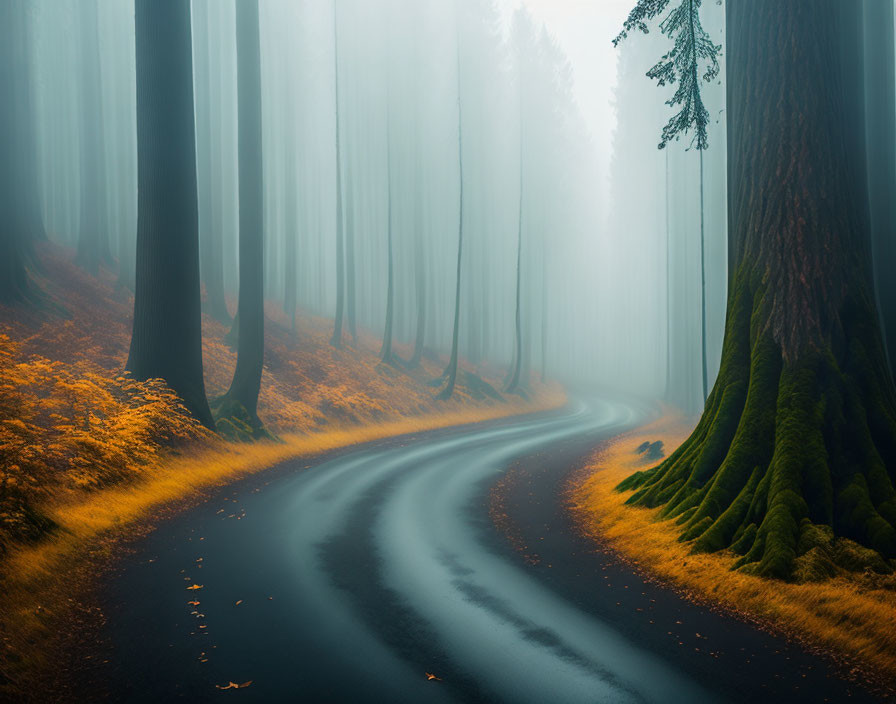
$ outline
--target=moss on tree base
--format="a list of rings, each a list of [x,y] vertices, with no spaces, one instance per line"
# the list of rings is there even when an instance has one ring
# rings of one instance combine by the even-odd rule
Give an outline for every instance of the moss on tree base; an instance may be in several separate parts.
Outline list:
[[[257,416],[252,416],[242,404],[225,395],[215,400],[211,405],[212,412],[216,423],[216,432],[226,439],[238,442],[253,442],[261,440],[279,440],[276,436],[268,430]]]
[[[649,507],[662,507],[661,516],[679,521],[682,540],[690,542],[697,553],[730,549],[741,556],[734,568],[763,576],[784,579],[816,579],[840,570],[892,571],[896,554],[896,405],[871,302],[859,296],[847,297],[827,345],[810,345],[795,359],[787,359],[767,326],[770,292],[760,276],[742,271],[733,279],[720,374],[699,424],[688,440],[660,466],[630,476],[617,489],[635,491],[627,503]]]

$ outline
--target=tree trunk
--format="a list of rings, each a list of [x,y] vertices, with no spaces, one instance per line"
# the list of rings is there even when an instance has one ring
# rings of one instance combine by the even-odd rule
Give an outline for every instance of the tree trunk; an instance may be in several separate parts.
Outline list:
[[[0,4],[0,105],[5,106],[0,112],[0,303],[11,303],[23,299],[30,291],[30,283],[26,268],[26,251],[28,234],[23,226],[24,221],[16,195],[20,142],[23,132],[22,113],[9,107],[16,106],[21,93],[19,86],[21,82],[30,78],[23,39],[25,16],[22,0],[12,0]]]
[[[80,40],[81,81],[80,102],[81,111],[80,118],[81,129],[80,154],[80,224],[77,255],[77,262],[88,271],[95,274],[101,265],[110,265],[112,261],[107,227],[106,206],[105,131],[103,114],[102,85],[99,48],[97,0],[85,0],[79,11],[81,33]]]
[[[896,155],[896,53],[894,49],[894,11],[893,2],[865,1],[865,76],[867,84],[875,84],[875,89],[866,91],[866,104],[867,144],[873,252],[877,298],[891,373],[896,375],[896,278],[892,275],[896,262]]]
[[[702,418],[692,436],[661,466],[633,476],[620,487],[638,490],[628,501],[644,506],[663,506],[662,515],[677,518],[696,551],[730,548],[742,556],[737,566],[752,573],[781,578],[808,578],[838,559],[833,536],[850,539],[889,558],[896,556],[896,398],[883,348],[872,283],[865,155],[861,30],[862,4],[834,0],[729,0],[727,34],[731,281],[721,369]]]
[[[443,376],[447,381],[446,385],[437,397],[441,400],[448,400],[453,394],[457,379],[459,351],[458,347],[459,337],[461,286],[464,223],[464,189],[463,134],[461,87],[460,43],[460,36],[458,32],[457,79],[458,151],[459,179],[459,228],[456,273],[456,288],[454,318],[451,355]]]
[[[423,217],[424,211],[422,200],[424,191],[423,172],[420,166],[420,155],[419,128],[416,143],[416,168],[414,214],[414,274],[416,306],[416,325],[414,349],[412,356],[408,363],[408,368],[415,368],[419,366],[424,351],[426,323],[426,284]]]
[[[521,296],[523,229],[524,179],[523,122],[522,95],[522,73],[520,70],[519,81],[520,100],[519,105],[519,116],[520,120],[519,129],[519,190],[518,213],[518,241],[516,271],[515,341],[515,345],[512,370],[505,383],[505,391],[509,393],[515,392],[520,384],[523,348],[522,347]]]
[[[239,170],[239,268],[240,278],[238,308],[239,326],[237,363],[231,386],[226,395],[226,401],[244,408],[251,424],[256,428],[260,426],[257,409],[264,359],[264,240],[261,86],[260,34],[258,0],[236,0]],[[228,415],[234,415],[231,409],[222,409]]]
[[[385,327],[381,352],[381,360],[389,365],[394,363],[392,343],[393,337],[394,303],[394,260],[393,253],[392,180],[391,139],[387,139],[387,180],[388,202],[387,210],[388,216],[388,233],[387,254],[388,258],[387,291],[387,301]]]
[[[357,344],[356,297],[355,234],[356,236],[354,182],[355,171],[351,170],[346,174],[345,183],[346,196],[345,213],[345,275],[346,315],[349,333],[353,344]],[[357,163],[349,157],[349,164]]]
[[[334,30],[334,82],[335,104],[335,147],[336,169],[336,283],[337,292],[334,331],[330,344],[338,348],[342,346],[344,309],[345,305],[345,263],[343,219],[342,165],[340,123],[339,68],[338,18],[336,0],[334,0],[333,14]]]
[[[197,22],[194,28],[194,45],[196,61],[196,94],[197,114],[203,116],[197,134],[198,170],[200,189],[200,238],[201,272],[206,292],[206,312],[221,323],[228,324],[232,322],[225,300],[223,272],[223,241],[220,184],[220,153],[216,146],[220,143],[220,66],[212,54],[211,33],[213,8],[211,2],[207,0],[202,5],[202,12],[196,12]],[[194,1],[194,10],[198,8]]]
[[[700,251],[701,273],[701,325],[702,395],[704,407],[709,394],[707,364],[707,315],[706,282],[705,227],[705,198],[704,175],[704,150],[700,149],[699,153],[700,167]]]
[[[30,54],[29,8],[24,0],[4,0],[0,5],[0,107],[0,166],[0,302],[11,303],[33,298],[37,292],[27,270],[32,258],[33,241],[45,238],[39,198],[37,170],[37,151],[34,130],[34,107],[32,97],[32,72]]]
[[[138,221],[134,323],[127,369],[138,379],[161,378],[183,399],[185,405],[205,426],[214,427],[205,392],[202,361],[197,191],[190,16],[190,5],[179,0],[135,0],[138,168]]]

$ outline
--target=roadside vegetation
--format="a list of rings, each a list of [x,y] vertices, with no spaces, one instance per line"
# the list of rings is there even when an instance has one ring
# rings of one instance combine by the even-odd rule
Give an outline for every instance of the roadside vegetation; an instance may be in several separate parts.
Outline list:
[[[680,521],[665,516],[661,508],[647,508],[627,503],[634,491],[616,489],[623,480],[656,464],[656,456],[648,456],[660,442],[668,454],[685,441],[694,427],[685,417],[670,412],[657,422],[618,437],[598,450],[587,467],[571,482],[569,498],[572,511],[583,532],[611,548],[638,569],[671,585],[693,600],[720,607],[761,626],[831,652],[852,674],[891,687],[896,675],[896,633],[891,626],[896,620],[896,581],[891,564],[885,563],[878,554],[846,539],[830,537],[789,581],[770,579],[736,569],[740,556],[731,550],[708,553],[695,551],[695,540],[682,539]],[[825,553],[837,557],[823,560]]]

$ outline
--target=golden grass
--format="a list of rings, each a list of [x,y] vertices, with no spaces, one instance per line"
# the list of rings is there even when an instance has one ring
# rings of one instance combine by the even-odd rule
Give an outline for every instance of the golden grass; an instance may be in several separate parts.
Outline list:
[[[630,563],[672,585],[694,600],[722,607],[763,626],[829,652],[863,678],[872,678],[890,690],[896,678],[896,582],[892,577],[857,576],[809,584],[793,584],[759,578],[730,570],[736,558],[730,553],[692,554],[688,545],[678,541],[679,532],[674,522],[658,520],[658,510],[623,505],[630,493],[614,491],[619,482],[636,471],[647,468],[635,450],[642,442],[663,440],[668,453],[685,440],[693,427],[685,417],[669,413],[654,423],[618,437],[598,451],[587,468],[571,483],[570,504],[582,531],[614,549]]]

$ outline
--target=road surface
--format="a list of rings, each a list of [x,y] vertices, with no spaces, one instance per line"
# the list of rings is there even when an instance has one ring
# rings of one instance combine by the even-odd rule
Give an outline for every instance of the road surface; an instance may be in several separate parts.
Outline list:
[[[109,580],[102,595],[108,620],[99,687],[91,684],[93,694],[121,701],[217,700],[320,702],[650,702],[694,704],[729,701],[858,701],[866,695],[833,675],[826,661],[731,618],[688,603],[671,591],[649,584],[576,533],[563,506],[562,489],[571,469],[603,440],[646,419],[649,409],[629,402],[592,399],[553,413],[370,444],[311,464],[298,461],[219,492],[206,503],[163,524],[140,543]],[[503,476],[511,539],[489,519],[489,494]]]

